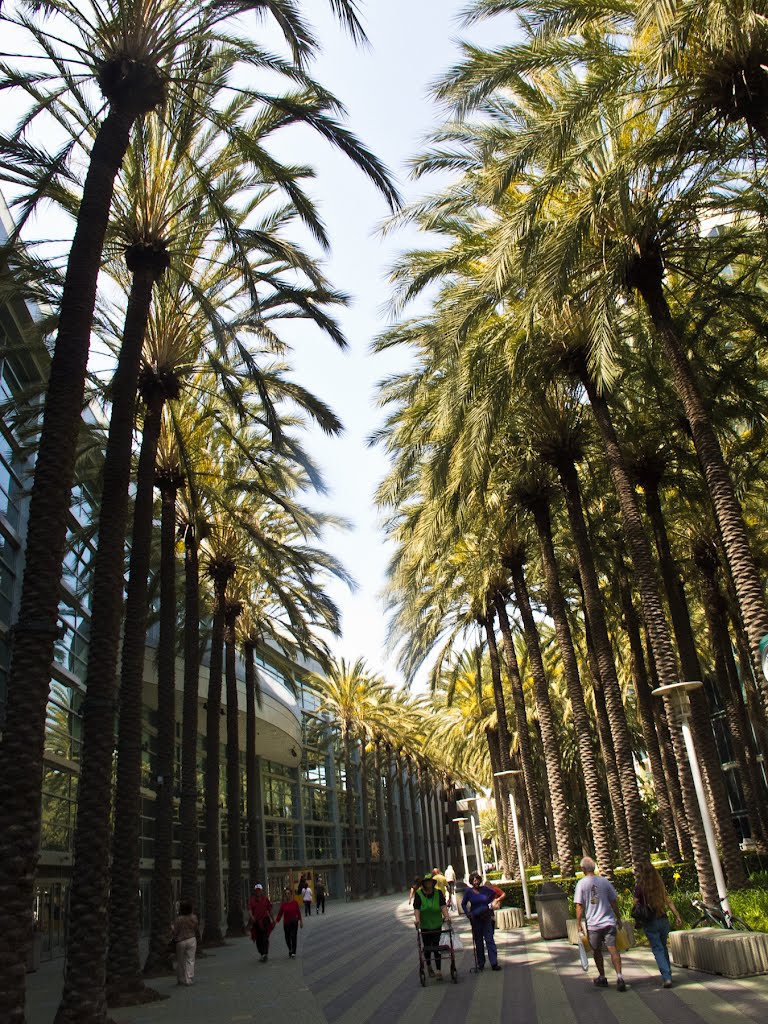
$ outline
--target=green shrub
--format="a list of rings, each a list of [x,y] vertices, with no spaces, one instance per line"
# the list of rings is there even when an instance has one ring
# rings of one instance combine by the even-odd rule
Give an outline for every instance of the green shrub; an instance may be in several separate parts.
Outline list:
[[[732,913],[741,918],[755,931],[768,931],[768,889],[763,885],[753,886],[753,880],[751,877],[749,888],[732,892],[729,897]]]

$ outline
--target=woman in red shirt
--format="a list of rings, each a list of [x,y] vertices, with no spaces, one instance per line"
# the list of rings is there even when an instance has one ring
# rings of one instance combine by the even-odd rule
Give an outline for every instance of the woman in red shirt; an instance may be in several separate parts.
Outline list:
[[[275,921],[275,925],[283,918],[285,939],[289,954],[289,958],[295,958],[296,952],[298,928],[303,926],[299,905],[293,897],[290,889],[283,889],[283,900],[280,905]]]
[[[266,962],[268,957],[269,943],[269,936],[274,924],[272,917],[272,905],[265,893],[262,884],[256,884],[249,902],[250,923],[252,940],[256,943],[258,951],[261,955],[262,962]]]

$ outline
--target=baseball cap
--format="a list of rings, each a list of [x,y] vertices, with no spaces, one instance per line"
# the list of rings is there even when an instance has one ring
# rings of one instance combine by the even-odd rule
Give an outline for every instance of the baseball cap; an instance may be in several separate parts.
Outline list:
[[[254,885],[254,889],[257,890],[262,890],[263,888],[262,884],[258,883]]]

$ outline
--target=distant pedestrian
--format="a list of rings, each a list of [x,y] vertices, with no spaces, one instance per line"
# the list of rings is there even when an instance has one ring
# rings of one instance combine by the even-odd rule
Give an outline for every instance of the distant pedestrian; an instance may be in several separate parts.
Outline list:
[[[411,905],[414,899],[416,893],[421,886],[424,877],[420,875],[415,878],[411,884],[409,892],[408,901],[409,906]]]
[[[592,981],[596,987],[608,987],[608,982],[604,971],[603,944],[607,947],[616,975],[617,991],[626,991],[626,984],[623,977],[621,959],[617,947],[617,931],[622,926],[616,891],[610,880],[596,874],[596,864],[592,858],[584,857],[579,864],[585,876],[575,885],[574,902],[576,911],[577,929],[587,935],[599,976]]]
[[[290,888],[284,888],[283,893],[283,899],[278,910],[275,920],[275,926],[282,918],[284,927],[284,935],[290,958],[295,958],[296,954],[298,929],[303,927],[299,905],[293,897]]]
[[[179,905],[179,914],[172,925],[172,938],[176,945],[176,962],[177,984],[190,986],[194,983],[194,977],[196,946],[196,934],[198,926],[198,918],[194,912],[192,901],[182,900]]]
[[[477,961],[478,971],[484,970],[486,948],[492,971],[500,971],[494,935],[494,925],[493,910],[497,909],[505,893],[496,887],[482,884],[482,876],[474,871],[469,877],[470,887],[465,892],[461,905],[462,910],[470,920]]]
[[[414,893],[413,903],[415,922],[421,933],[424,955],[429,976],[442,980],[441,965],[440,938],[444,920],[448,922],[448,910],[443,893],[436,887],[434,877],[430,874],[424,877],[419,888]],[[433,971],[432,960],[433,955],[435,967]]]
[[[447,884],[447,901],[450,906],[455,906],[454,896],[455,892],[456,874],[452,865],[449,863],[444,872]]]
[[[313,896],[313,892],[308,881],[303,891],[302,897],[304,905],[304,913],[305,917],[311,916],[311,911]]]
[[[441,872],[439,868],[434,867],[431,872],[432,876],[434,879],[436,888],[442,892],[447,901],[447,877]]]
[[[663,879],[649,859],[641,863],[636,873],[636,884],[634,892],[635,905],[633,916],[637,907],[640,913],[636,919],[644,931],[648,939],[663,981],[662,987],[670,988],[672,984],[672,975],[667,943],[670,927],[667,908],[672,910],[678,928],[682,927],[683,923],[676,906],[668,894]]]
[[[321,879],[318,879],[316,883],[315,893],[316,899],[316,911],[319,915],[321,908],[324,915],[325,909],[326,889],[324,884]]]
[[[274,925],[272,913],[272,905],[265,893],[262,884],[256,884],[249,902],[250,923],[251,937],[256,944],[258,951],[261,955],[261,961],[266,962],[268,958],[269,946],[269,936]]]
[[[302,896],[307,883],[306,875],[302,874],[299,879],[297,887],[298,896]]]

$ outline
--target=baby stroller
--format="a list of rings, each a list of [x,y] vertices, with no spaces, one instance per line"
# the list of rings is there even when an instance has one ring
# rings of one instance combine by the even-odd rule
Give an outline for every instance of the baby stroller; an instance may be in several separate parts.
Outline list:
[[[440,953],[448,956],[450,960],[450,975],[452,983],[456,984],[458,980],[458,974],[455,961],[455,953],[457,946],[454,941],[454,935],[452,926],[448,925],[441,930],[438,948]],[[419,956],[419,977],[421,986],[425,988],[427,977],[427,967],[421,930],[417,926],[416,931]]]

